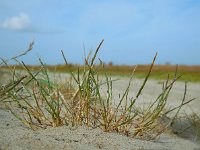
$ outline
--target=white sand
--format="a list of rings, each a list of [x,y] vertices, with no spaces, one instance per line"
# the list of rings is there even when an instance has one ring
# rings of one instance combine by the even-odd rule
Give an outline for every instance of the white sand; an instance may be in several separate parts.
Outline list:
[[[117,150],[117,149],[121,150],[122,149],[126,150],[139,149],[155,149],[184,150],[182,149],[189,150],[200,149],[200,145],[189,140],[187,140],[171,135],[162,135],[159,140],[154,142],[135,139],[130,138],[116,133],[106,133],[99,129],[89,129],[82,127],[75,129],[71,129],[65,126],[61,127],[54,128],[50,127],[46,129],[40,129],[36,131],[33,131],[25,127],[15,118],[8,112],[4,110],[0,110],[0,116],[1,120],[0,125],[0,149],[2,150],[7,149],[11,149],[15,150],[20,149],[20,150],[33,149],[47,149],[51,150],[56,149],[64,149],[71,150],[92,149],[90,150],[102,149]]]
[[[184,150],[189,150],[200,149],[200,139],[195,141],[194,136],[195,133],[190,132],[190,133],[183,136],[179,136],[171,134],[165,134],[161,135],[157,141],[145,141],[128,137],[115,133],[106,133],[98,129],[88,129],[84,127],[79,127],[76,129],[72,129],[66,126],[54,128],[50,127],[46,129],[40,129],[36,131],[31,130],[26,127],[14,117],[11,113],[6,110],[0,109],[0,150],[9,149],[17,150],[18,149],[22,150],[31,149],[65,149],[72,150],[89,149],[93,150],[100,149],[130,150],[139,149],[165,149]],[[150,80],[144,90],[142,96],[138,100],[138,105],[142,105],[154,100],[161,90],[162,85],[158,81]],[[188,94],[187,98],[192,98],[196,96],[197,100],[186,107],[184,107],[184,112],[190,113],[193,111],[200,114],[200,83],[197,84],[193,83],[188,83]],[[174,87],[170,96],[169,101],[169,106],[173,106],[178,105],[182,98],[183,93],[184,89],[184,82],[177,82]],[[113,87],[116,101],[119,93],[123,91],[127,85],[128,81],[125,77],[123,79],[114,83]],[[133,81],[133,85],[130,91],[130,97],[134,96],[139,86],[142,82],[141,78]]]

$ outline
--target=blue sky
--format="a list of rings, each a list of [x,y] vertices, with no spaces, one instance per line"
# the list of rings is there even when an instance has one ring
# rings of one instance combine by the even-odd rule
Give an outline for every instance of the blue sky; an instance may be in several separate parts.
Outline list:
[[[31,41],[35,41],[34,49],[27,55],[21,58],[26,64],[38,64],[38,58],[40,57],[48,64],[61,64],[63,61],[60,50],[64,51],[69,62],[74,63],[82,63],[84,58],[84,47],[87,53],[92,49],[94,50],[104,37],[105,41],[98,55],[104,62],[112,62],[115,64],[149,64],[157,51],[158,53],[157,64],[164,64],[168,62],[172,64],[200,65],[200,0],[120,0],[40,0],[0,0],[0,57],[7,58],[17,54],[26,49]]]

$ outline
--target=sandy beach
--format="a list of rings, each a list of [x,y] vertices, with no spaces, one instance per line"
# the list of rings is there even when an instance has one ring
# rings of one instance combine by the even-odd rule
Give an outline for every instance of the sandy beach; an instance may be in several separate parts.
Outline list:
[[[95,150],[99,149],[112,150],[136,150],[134,149],[143,150],[163,149],[168,150],[196,150],[200,149],[200,137],[196,135],[196,131],[191,128],[182,134],[173,134],[179,131],[180,126],[185,124],[180,124],[176,123],[171,131],[174,132],[163,133],[159,138],[154,141],[148,141],[144,140],[136,139],[122,135],[118,133],[104,133],[101,129],[97,128],[96,129],[88,128],[83,126],[79,127],[75,127],[63,126],[54,128],[52,127],[48,127],[45,129],[39,129],[34,131],[26,127],[7,110],[1,107],[0,112],[0,150],[14,150],[18,149],[22,150],[33,149],[54,149],[79,150],[83,150],[88,149]],[[188,115],[194,112],[200,115],[200,83],[188,83],[188,90],[187,99],[198,98],[187,106],[182,109],[181,114],[187,113]],[[142,107],[143,105],[147,104],[155,99],[161,91],[162,86],[161,81],[155,80],[149,80],[140,98],[138,99],[137,104]],[[168,106],[177,106],[181,101],[183,96],[184,88],[184,82],[177,82],[173,88],[168,101]],[[119,93],[122,93],[125,89],[128,83],[128,78],[123,77],[113,77],[117,79],[121,79],[113,83],[113,89],[115,102],[117,103]],[[130,97],[134,96],[137,90],[142,83],[143,79],[134,79],[131,87],[129,95]],[[187,123],[184,125],[187,126]]]

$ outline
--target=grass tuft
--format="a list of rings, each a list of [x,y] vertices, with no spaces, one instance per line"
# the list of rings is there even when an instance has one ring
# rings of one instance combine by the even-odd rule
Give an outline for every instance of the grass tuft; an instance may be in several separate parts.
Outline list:
[[[113,100],[113,81],[112,76],[106,73],[103,75],[98,71],[104,66],[99,64],[98,69],[95,64],[98,52],[104,41],[102,40],[92,55],[92,51],[85,59],[85,65],[81,67],[78,67],[76,71],[73,69],[70,70],[70,78],[65,79],[65,83],[61,77],[60,82],[52,79],[52,73],[49,72],[48,68],[41,59],[39,59],[40,67],[37,71],[34,71],[23,62],[19,62],[17,58],[25,54],[32,49],[33,43],[30,44],[28,50],[20,55],[12,58],[24,70],[21,72],[12,67],[8,63],[9,59],[5,60],[1,59],[3,64],[8,68],[12,75],[10,82],[4,86],[1,85],[0,92],[1,100],[9,109],[14,116],[31,129],[35,130],[39,128],[45,128],[48,126],[56,127],[66,125],[74,126],[81,125],[95,128],[100,127],[106,132],[118,132],[133,137],[149,139],[154,139],[164,132],[176,119],[182,107],[195,99],[187,101],[185,99],[187,88],[187,84],[185,84],[185,89],[183,99],[179,106],[166,111],[166,105],[170,91],[171,91],[174,84],[181,76],[177,76],[177,71],[176,71],[172,81],[169,76],[163,84],[163,88],[161,93],[153,103],[149,104],[147,108],[142,109],[134,104],[140,96],[151,74],[157,56],[157,52],[150,66],[142,84],[134,98],[128,100],[128,96],[131,84],[136,72],[136,66],[133,71],[126,89],[120,98],[119,102],[116,105]],[[169,114],[175,111],[175,112],[169,123],[161,127],[159,122],[160,118]],[[65,63],[66,69],[69,69],[70,63],[69,65],[63,51],[61,51]],[[101,88],[103,84],[106,88],[106,90]],[[104,78],[104,82],[102,82],[102,78]],[[192,119],[197,123],[196,119]],[[103,63],[99,58],[101,64]],[[105,95],[103,91],[106,91]]]

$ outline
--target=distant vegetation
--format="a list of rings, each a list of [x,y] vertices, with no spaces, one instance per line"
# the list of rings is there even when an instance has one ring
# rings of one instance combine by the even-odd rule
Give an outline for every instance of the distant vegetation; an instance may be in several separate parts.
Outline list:
[[[130,76],[135,66],[121,65],[113,65],[113,63],[110,63],[106,64],[95,65],[97,72],[101,74],[107,73],[113,75],[126,76]],[[180,78],[180,80],[185,81],[196,82],[200,82],[200,66],[187,66],[182,65],[178,66],[178,75],[179,75],[183,76]],[[168,75],[173,76],[174,73],[176,69],[176,66],[174,65],[154,65],[154,67],[152,71],[151,76],[150,78],[157,79],[166,79]],[[52,72],[69,72],[74,71],[72,72],[77,72],[78,68],[81,70],[86,67],[83,65],[68,64],[66,65],[57,65],[53,66],[47,65],[48,70]],[[135,72],[136,73],[135,76],[139,78],[144,78],[150,65],[137,65],[137,68]],[[26,66],[32,70],[38,70],[42,67],[40,66],[32,66],[28,65],[30,66]],[[18,65],[14,66],[11,67],[15,67],[17,69],[24,69],[22,66]]]

